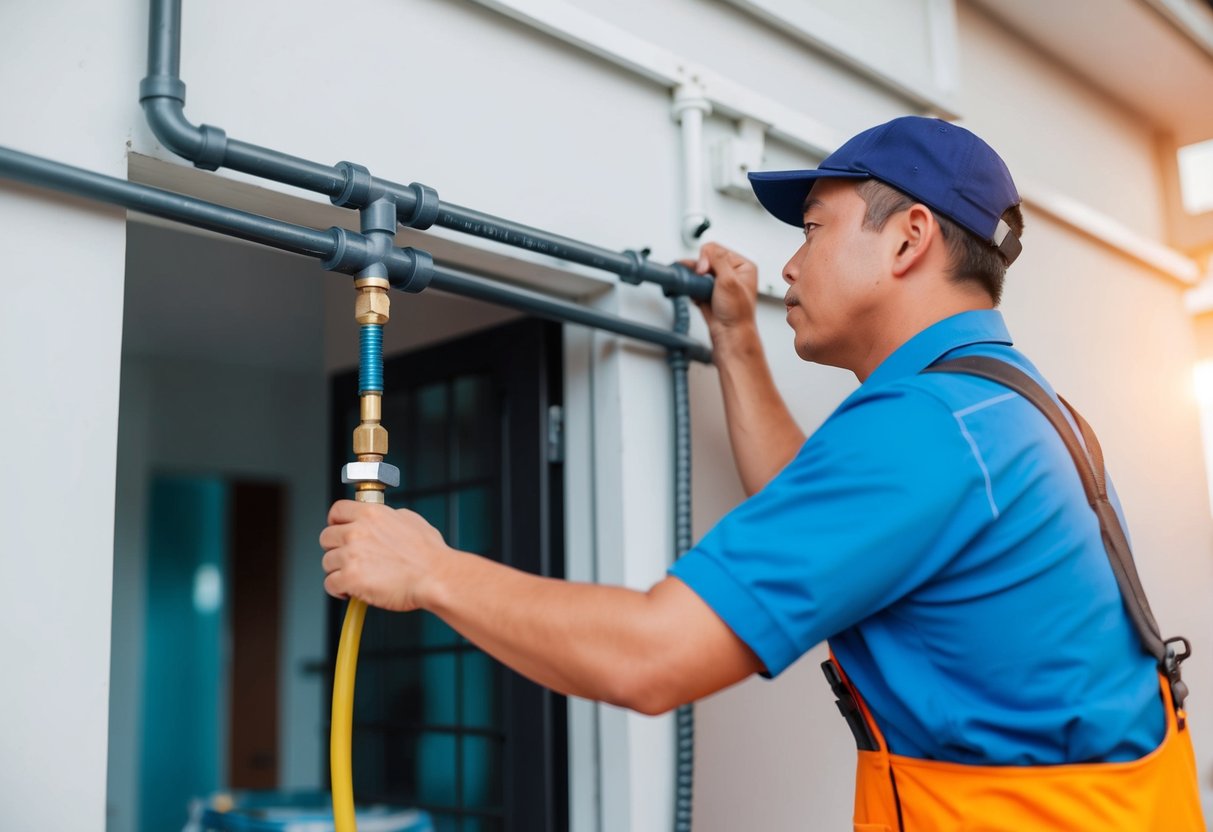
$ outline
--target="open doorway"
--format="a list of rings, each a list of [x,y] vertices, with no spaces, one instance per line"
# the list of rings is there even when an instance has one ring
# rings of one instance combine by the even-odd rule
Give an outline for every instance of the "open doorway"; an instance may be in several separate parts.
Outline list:
[[[227,481],[216,475],[156,474],[150,484],[146,604],[144,614],[143,703],[140,722],[139,823],[142,829],[179,829],[182,809],[192,798],[224,788],[263,789],[277,786],[277,718],[280,597],[285,490],[277,483]]]
[[[155,832],[185,826],[188,797],[240,785],[300,792],[328,788],[329,600],[323,591],[318,537],[332,496],[332,482],[350,453],[348,430],[334,428],[356,396],[332,398],[357,361],[352,281],[323,272],[311,261],[212,236],[132,220],[128,235],[117,475],[107,802],[108,832]],[[428,291],[421,296],[396,296],[385,340],[389,396],[406,391],[405,364],[437,366],[455,340],[520,318],[516,312]],[[460,772],[465,796],[492,794],[507,816],[527,817],[513,780],[536,774],[521,761],[542,762],[548,818],[564,817],[565,792],[551,773],[564,757],[535,755],[534,748],[559,745],[554,713],[563,718],[561,701],[516,695],[509,684],[486,699],[466,701],[465,716],[520,713],[538,701],[535,729],[517,732],[509,747],[520,756]],[[176,716],[177,734],[162,728],[175,700],[155,657],[160,650],[192,664],[183,685],[207,696],[186,716]],[[167,562],[168,585],[152,539],[185,527],[172,519],[174,502],[200,531]],[[562,542],[561,488],[549,469],[547,515],[534,535]],[[498,452],[512,456],[511,471],[536,473],[543,460],[504,434]],[[404,423],[388,410],[395,462],[406,469],[424,448],[409,450]],[[510,389],[561,380],[557,349],[533,380],[507,380]],[[559,829],[547,825],[502,827],[503,818],[471,814],[457,829]],[[253,557],[240,554],[233,540],[243,534],[279,554]],[[375,684],[360,672],[355,707],[372,707]],[[198,619],[175,638],[166,622],[177,613]],[[466,679],[497,672],[471,658],[463,667]],[[535,571],[559,569],[557,549],[533,548],[548,553]],[[204,660],[189,639],[200,633],[215,647]],[[145,802],[162,798],[163,814],[144,822]],[[467,759],[486,735],[465,730]],[[242,532],[246,508],[264,526]],[[456,497],[465,509],[487,495],[480,492]],[[452,397],[481,396],[459,381]],[[175,757],[188,773],[155,762]],[[203,617],[195,604],[218,605]],[[356,754],[372,752],[355,736]],[[386,782],[408,779],[391,770]],[[510,487],[518,495],[540,487]],[[480,353],[508,352],[501,344]]]

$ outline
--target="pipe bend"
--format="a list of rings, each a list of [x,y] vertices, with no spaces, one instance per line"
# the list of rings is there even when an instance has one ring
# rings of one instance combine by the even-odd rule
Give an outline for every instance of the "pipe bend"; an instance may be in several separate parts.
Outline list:
[[[157,139],[170,151],[194,163],[196,167],[207,170],[217,170],[222,164],[226,151],[226,134],[222,129],[207,125],[195,126],[184,116],[184,102],[178,98],[165,96],[151,96],[141,100],[147,121]]]

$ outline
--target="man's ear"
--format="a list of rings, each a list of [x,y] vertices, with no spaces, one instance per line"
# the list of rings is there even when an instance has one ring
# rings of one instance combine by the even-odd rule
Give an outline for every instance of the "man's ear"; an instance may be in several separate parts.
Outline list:
[[[897,247],[893,256],[892,271],[895,277],[903,277],[923,261],[934,242],[941,236],[941,230],[931,210],[921,203],[916,203],[906,210],[892,216],[889,221],[890,230],[894,232],[893,242]]]

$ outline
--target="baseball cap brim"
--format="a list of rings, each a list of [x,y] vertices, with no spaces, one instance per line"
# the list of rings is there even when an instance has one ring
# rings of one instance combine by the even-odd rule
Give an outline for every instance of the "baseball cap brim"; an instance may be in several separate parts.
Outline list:
[[[761,205],[776,218],[798,228],[803,226],[804,204],[810,190],[816,180],[824,178],[855,179],[872,178],[867,173],[820,168],[813,170],[797,170],[752,172],[747,175],[752,188]]]

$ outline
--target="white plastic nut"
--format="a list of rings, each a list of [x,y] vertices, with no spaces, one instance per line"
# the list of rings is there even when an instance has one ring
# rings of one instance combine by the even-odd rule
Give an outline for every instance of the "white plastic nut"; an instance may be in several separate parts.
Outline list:
[[[378,482],[390,487],[398,487],[400,480],[400,472],[396,466],[382,462],[351,462],[342,467],[342,482],[346,484],[353,484],[365,482]]]

